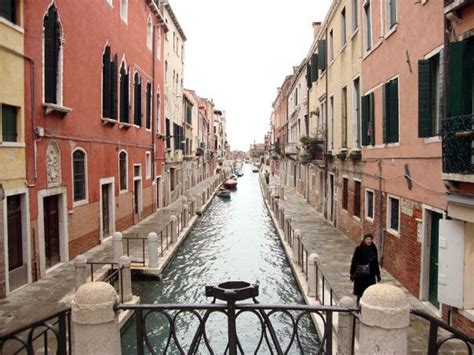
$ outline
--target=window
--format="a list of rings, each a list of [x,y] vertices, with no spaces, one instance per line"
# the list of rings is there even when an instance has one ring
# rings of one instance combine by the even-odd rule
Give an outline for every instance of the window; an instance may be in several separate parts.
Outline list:
[[[18,142],[17,122],[17,118],[18,108],[10,105],[4,104],[0,105],[1,109],[1,122],[2,142]]]
[[[365,43],[365,50],[368,51],[372,48],[372,32],[371,11],[371,5],[369,0],[364,6],[363,11],[364,9],[365,33],[364,39]]]
[[[348,178],[343,178],[343,188],[342,205],[343,209],[348,210],[348,193],[349,195],[348,187]]]
[[[387,211],[388,209],[387,218],[387,228],[391,231],[396,233],[394,234],[398,234],[400,229],[400,221],[399,198],[391,196],[388,197],[388,202]]]
[[[354,146],[358,148],[361,144],[360,131],[361,131],[360,112],[360,79],[356,78],[353,82],[353,116],[354,120],[353,124]]]
[[[147,47],[150,51],[152,49],[153,33],[153,25],[151,19],[151,17],[149,17],[147,23]]]
[[[342,131],[342,146],[343,148],[347,148],[348,144],[348,128],[347,107],[347,86],[342,89],[341,101]]]
[[[182,142],[184,138],[184,134],[183,127],[175,123],[173,123],[173,127],[174,145],[174,150],[178,150],[183,149],[182,146],[183,143]]]
[[[383,129],[384,143],[395,143],[399,141],[399,111],[398,104],[399,106],[398,95],[398,77],[386,83],[383,88],[384,95],[384,99],[383,104],[384,108],[383,113],[384,113],[383,120]]]
[[[160,121],[161,116],[160,113],[161,102],[160,101],[160,95],[158,92],[156,99],[157,100],[156,105],[156,132],[161,132]]]
[[[128,167],[127,169],[128,163],[128,159],[127,154],[125,151],[121,151],[119,155],[119,172],[120,190],[125,192],[128,188]]]
[[[121,18],[126,22],[128,21],[128,0],[121,0],[120,11]]]
[[[171,149],[171,138],[170,125],[170,121],[167,117],[165,121],[166,129],[166,148]]]
[[[51,6],[43,20],[44,40],[43,46],[44,60],[43,76],[44,82],[44,99],[45,103],[60,104],[59,97],[62,74],[60,68],[61,42],[61,29],[56,8],[55,6]]]
[[[330,122],[330,145],[331,149],[334,149],[334,96],[331,96],[330,99]]]
[[[397,0],[385,0],[385,14],[386,32],[390,31],[396,24],[397,22]]]
[[[367,219],[372,221],[374,218],[374,192],[371,190],[367,190],[366,188],[365,201],[365,209],[366,217]]]
[[[318,40],[318,69],[321,69],[319,70],[324,71],[326,68],[327,63],[326,62],[326,41],[324,40]]]
[[[74,202],[83,201],[81,200],[86,200],[86,155],[84,151],[78,149],[73,152],[73,198]]]
[[[330,62],[334,60],[334,40],[333,31],[332,29],[329,33],[329,60]]]
[[[135,73],[134,78],[134,124],[138,126],[142,126],[142,80],[138,73]]]
[[[176,51],[176,35],[174,31],[173,34],[173,51]]]
[[[294,102],[295,107],[298,106],[298,87],[296,87],[295,90],[294,96],[294,100],[295,104]]]
[[[361,182],[356,180],[354,180],[354,198],[353,215],[356,217],[360,218],[361,206]]]
[[[318,73],[319,75],[318,68],[318,55],[317,53],[313,53],[311,57],[311,70],[310,72],[311,82],[314,82],[318,80]]]
[[[173,70],[172,83],[173,93],[176,93],[176,75],[175,70]]]
[[[145,161],[145,165],[146,177],[147,179],[151,178],[151,154],[150,152],[146,152]]]
[[[165,84],[166,84],[168,80],[167,75],[168,77],[168,63],[169,62],[165,61],[165,71],[164,80]]]
[[[118,59],[116,54],[111,62],[111,51],[110,46],[106,46],[103,56],[102,71],[102,117],[107,118],[113,119],[117,119],[117,63]]]
[[[344,7],[341,12],[341,46],[344,46],[346,42],[347,38],[346,27],[346,10]]]
[[[440,97],[440,93],[441,87],[440,83],[441,79],[441,65],[440,54],[438,54],[428,59],[418,61],[418,88],[419,92],[418,103],[419,118],[418,123],[418,131],[419,137],[431,137],[437,135],[440,131],[441,106]]]
[[[181,45],[181,60],[183,64],[184,62],[184,45]]]
[[[352,0],[352,28],[354,32],[358,27],[358,0]]]
[[[375,125],[374,102],[374,93],[372,92],[362,97],[362,145],[365,146],[371,145],[375,145]]]
[[[151,118],[152,114],[151,110],[152,96],[152,87],[150,82],[147,82],[146,89],[146,121],[145,125],[146,129],[151,129]]]
[[[134,177],[136,177],[140,178],[141,176],[141,165],[139,164],[135,164],[134,163],[133,168]]]
[[[176,169],[174,168],[170,168],[170,191],[174,191],[175,190],[176,182]]]
[[[192,105],[188,103],[186,106],[186,123],[188,124],[192,124]]]
[[[0,17],[2,17],[6,19],[12,23],[17,24],[17,0],[4,0],[0,2]]]
[[[129,68],[126,68],[124,61],[121,66],[120,73],[120,121],[125,123],[129,123]]]

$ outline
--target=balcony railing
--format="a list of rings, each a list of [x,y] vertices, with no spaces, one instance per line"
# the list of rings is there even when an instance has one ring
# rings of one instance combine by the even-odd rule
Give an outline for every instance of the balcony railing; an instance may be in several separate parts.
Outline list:
[[[299,152],[298,144],[296,143],[287,143],[285,147],[284,151],[286,155],[292,155],[297,156]]]
[[[462,8],[474,3],[474,0],[444,0],[444,13],[447,14],[451,12],[461,10]]]
[[[470,174],[474,174],[474,113],[462,116],[450,117],[443,119],[442,124],[442,131],[443,141],[442,145],[443,151],[443,173]]]

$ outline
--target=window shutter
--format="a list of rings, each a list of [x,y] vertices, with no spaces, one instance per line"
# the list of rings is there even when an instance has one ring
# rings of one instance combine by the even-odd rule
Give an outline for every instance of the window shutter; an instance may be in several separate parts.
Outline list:
[[[312,85],[311,74],[311,65],[308,63],[306,66],[306,72],[307,88],[310,89],[311,89]]]
[[[464,92],[463,88],[464,74],[465,63],[464,63],[465,41],[459,42],[451,42],[449,48],[449,78],[448,115],[450,117],[459,116],[464,114],[464,102],[463,98]]]
[[[396,23],[396,1],[398,0],[390,0],[390,26],[393,27]]]
[[[57,72],[59,49],[59,34],[56,9],[53,5],[49,10],[47,15],[44,19],[44,69],[45,103],[57,103]]]
[[[130,93],[130,88],[129,84],[130,76],[130,69],[128,66],[127,71],[127,72],[124,76],[124,122],[125,122],[129,123],[130,119],[129,105],[130,97],[129,99]]]
[[[111,118],[116,120],[117,118],[117,85],[118,62],[118,57],[116,53],[113,60],[111,64],[111,93],[110,97],[111,103]]]
[[[375,105],[374,94],[373,92],[369,94],[369,129],[368,129],[370,136],[370,143],[371,145],[375,145],[375,116],[374,107]]]
[[[142,79],[140,77],[139,79],[137,92],[138,94],[138,125],[141,126],[142,124],[142,81],[141,83]]]
[[[361,102],[362,100],[362,145],[365,146],[369,145],[369,126],[370,110],[369,112],[370,104],[370,99],[369,95],[367,95],[362,97]]]
[[[107,46],[104,52],[103,56],[102,81],[103,85],[102,90],[102,117],[111,118],[111,112],[110,108],[111,104],[111,71],[110,52],[110,48],[111,47]]]
[[[383,95],[382,96],[383,114],[383,143],[388,143],[389,141],[390,129],[390,94],[389,83],[387,83],[383,85],[382,90]]]
[[[151,128],[151,83],[148,82],[147,84],[146,91],[146,128],[149,129]]]
[[[167,148],[171,148],[170,130],[170,123],[169,119],[166,119],[165,121],[166,139],[166,146]]]
[[[318,80],[318,54],[314,53],[313,53],[311,57],[311,81],[313,82]]]
[[[326,40],[318,40],[318,69],[322,70],[323,72],[326,68]]]
[[[418,137],[430,137],[433,135],[432,128],[432,118],[433,114],[431,111],[431,106],[432,100],[431,96],[432,88],[433,82],[432,84],[431,72],[432,72],[430,60],[419,60],[418,63],[418,111],[419,115],[418,120]]]
[[[399,111],[398,88],[398,78],[393,80],[389,83],[390,99],[389,104],[390,120],[389,129],[390,127],[389,136],[389,142],[394,143],[399,142]]]

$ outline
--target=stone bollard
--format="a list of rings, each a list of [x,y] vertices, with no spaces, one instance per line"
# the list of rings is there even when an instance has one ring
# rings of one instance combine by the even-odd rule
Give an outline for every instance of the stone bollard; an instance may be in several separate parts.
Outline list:
[[[116,291],[110,284],[102,282],[91,282],[80,286],[76,293],[72,302],[72,313],[71,317],[72,325],[72,354],[120,354],[121,350],[120,331],[118,319],[118,314],[114,310],[114,306],[118,301],[118,297]]]
[[[317,265],[319,262],[319,255],[315,253],[311,253],[309,256],[308,261],[308,296],[312,297],[316,297],[317,295]]]
[[[195,213],[197,214],[201,214],[202,212],[202,197],[198,197],[200,198],[196,198]]]
[[[79,255],[74,259],[75,277],[75,289],[76,291],[79,287],[87,282],[87,260],[85,256],[83,255]]]
[[[354,322],[354,316],[350,313],[340,312],[338,318],[339,316],[338,322],[337,345],[337,355],[351,355],[353,345],[352,338]],[[344,308],[355,308],[356,306],[354,299],[349,297],[343,297],[340,301],[340,306]]]
[[[202,193],[203,204],[205,204],[207,199],[207,191],[205,190],[203,190]]]
[[[191,205],[190,213],[191,219],[196,213],[196,198],[192,197],[194,198],[191,198],[191,202],[190,207]]]
[[[123,245],[122,241],[123,237],[121,232],[114,232],[113,235],[112,239],[113,251],[113,260],[114,262],[118,262],[120,258],[123,254]]]
[[[284,219],[284,225],[283,227],[285,240],[289,242],[290,240],[290,232],[289,225],[291,222],[291,218],[289,216],[285,216]]]
[[[147,238],[148,246],[148,267],[151,268],[157,268],[159,267],[159,263],[158,256],[159,255],[158,250],[159,245],[158,241],[158,237],[156,233],[154,232],[150,232],[152,233],[149,233]]]
[[[293,255],[293,259],[298,265],[299,263],[299,246],[301,242],[302,233],[300,229],[296,229],[294,232],[294,236],[292,248]]]
[[[279,192],[279,198],[283,200],[284,198],[284,189],[283,184],[281,187],[280,185]]]
[[[171,243],[173,243],[177,238],[177,227],[178,229],[177,221],[177,217],[173,215],[170,217],[171,239]]]
[[[280,214],[277,219],[278,225],[279,223],[280,228],[283,228],[284,226],[284,215],[285,209],[283,205],[280,209]]]
[[[131,268],[131,259],[126,255],[122,255],[119,260],[119,268],[122,268],[122,270],[119,274],[119,278],[121,277],[121,280],[119,279],[119,287],[122,287],[121,295],[123,295],[122,303],[132,301],[132,291]]]
[[[185,228],[188,224],[188,218],[189,220],[188,211],[188,205],[185,204],[183,207],[183,228]]]
[[[360,301],[361,310],[360,319],[359,345],[361,354],[407,354],[407,332],[410,321],[410,307],[406,296],[400,288],[386,284],[377,284],[368,288],[364,293]]]

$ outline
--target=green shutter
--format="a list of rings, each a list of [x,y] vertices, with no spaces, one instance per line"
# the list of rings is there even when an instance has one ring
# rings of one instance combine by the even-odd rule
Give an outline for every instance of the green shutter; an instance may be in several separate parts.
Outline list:
[[[390,127],[390,94],[389,83],[387,83],[383,85],[382,89],[382,93],[383,119],[383,143],[388,143],[389,141]]]
[[[103,82],[102,89],[102,117],[111,118],[110,106],[111,80],[110,82],[111,73],[110,52],[110,48],[111,47],[107,46],[104,52],[103,56],[102,84]]]
[[[310,89],[311,89],[312,85],[311,74],[311,65],[308,63],[307,62],[306,68],[306,72],[307,88]]]
[[[397,13],[396,4],[396,0],[391,0],[390,3],[390,27],[392,28],[396,23],[396,11]]]
[[[433,84],[431,75],[432,71],[430,60],[419,60],[418,63],[418,137],[430,137],[433,135],[432,128],[433,113],[431,112],[432,102],[431,93]]]
[[[326,68],[326,40],[318,40],[318,69],[322,70],[323,72]]]
[[[398,87],[398,78],[391,81],[388,88],[390,92],[389,110],[390,114],[390,119],[389,124],[390,130],[388,139],[390,143],[394,143],[399,142],[399,110]]]
[[[369,94],[369,123],[370,143],[371,145],[375,145],[375,103],[374,94],[373,92]]]
[[[449,52],[449,68],[448,111],[448,116],[450,117],[459,116],[464,114],[464,102],[463,98],[464,92],[463,93],[464,74],[465,62],[464,64],[465,41],[460,42],[454,42],[450,43]]]
[[[313,82],[318,80],[318,54],[314,53],[313,52],[311,59],[311,81]]]
[[[17,108],[9,105],[4,104],[0,106],[2,111],[1,115],[2,119],[2,140],[6,142],[17,142],[17,134],[18,136],[17,127]]]
[[[361,100],[362,102],[362,145],[365,146],[369,145],[369,133],[368,135],[370,112],[369,110],[370,106],[370,97],[371,96],[367,95],[366,96],[362,96]]]

